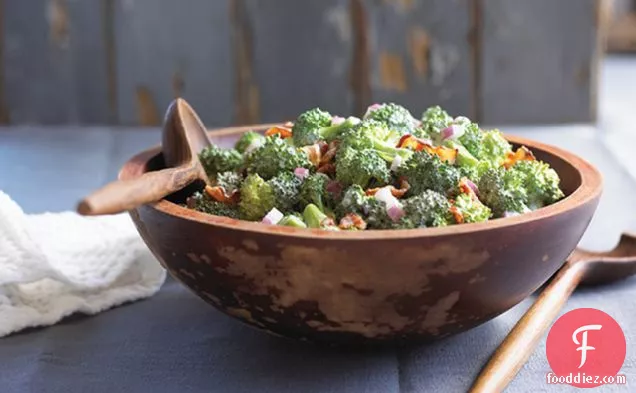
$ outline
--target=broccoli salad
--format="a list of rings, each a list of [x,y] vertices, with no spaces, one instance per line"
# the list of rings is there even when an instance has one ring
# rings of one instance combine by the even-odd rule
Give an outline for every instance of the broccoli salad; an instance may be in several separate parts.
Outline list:
[[[187,207],[209,214],[275,225],[338,231],[348,230],[401,229],[443,226],[479,222],[521,214],[552,204],[564,197],[558,174],[546,163],[539,160],[524,146],[515,149],[498,130],[484,130],[465,116],[453,117],[438,106],[428,107],[418,120],[405,107],[392,103],[371,105],[362,118],[335,116],[317,107],[303,113],[293,122],[270,128],[263,134],[250,131],[242,135],[231,150],[212,145],[200,153],[200,160],[206,171],[211,183],[187,199]]]

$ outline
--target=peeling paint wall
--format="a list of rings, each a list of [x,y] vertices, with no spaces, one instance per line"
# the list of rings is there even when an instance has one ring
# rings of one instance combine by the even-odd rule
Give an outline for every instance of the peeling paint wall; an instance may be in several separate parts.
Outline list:
[[[209,127],[288,120],[309,107],[319,106],[332,112],[361,114],[373,102],[394,101],[405,105],[417,115],[428,105],[440,104],[455,114],[463,114],[488,123],[512,122],[533,123],[594,120],[596,107],[597,62],[601,51],[598,38],[599,0],[522,1],[518,0],[285,0],[189,0],[187,6],[168,0],[50,0],[0,1],[0,124],[110,124],[156,126],[161,122],[163,112],[173,97],[182,96],[191,102]]]

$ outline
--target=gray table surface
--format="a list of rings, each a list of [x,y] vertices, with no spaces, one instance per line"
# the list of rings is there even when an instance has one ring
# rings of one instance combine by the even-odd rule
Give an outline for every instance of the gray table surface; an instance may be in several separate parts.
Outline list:
[[[257,332],[219,313],[169,278],[158,294],[149,299],[119,307],[92,317],[74,316],[55,326],[27,331],[0,339],[0,392],[7,392],[338,392],[461,392],[466,390],[489,356],[532,302],[528,299],[492,321],[465,333],[428,346],[368,352],[330,350],[292,343]],[[158,130],[66,127],[48,128],[23,126],[0,129],[0,188],[14,198],[29,213],[72,209],[77,199],[115,177],[119,167],[133,153],[159,142]],[[636,230],[636,153],[636,134],[630,112],[636,85],[636,61],[629,58],[612,58],[604,63],[599,122],[596,126],[578,125],[543,127],[499,127],[506,132],[529,137],[566,148],[586,158],[601,170],[605,178],[605,191],[596,214],[580,245],[596,251],[614,247],[621,230]],[[602,289],[577,291],[562,312],[581,307],[599,308],[614,317],[624,329],[628,345],[627,358],[621,372],[627,376],[628,386],[606,386],[595,390],[617,392],[633,391],[636,380],[636,277]],[[514,392],[575,391],[571,386],[547,386],[545,377],[549,370],[543,341],[506,391]]]

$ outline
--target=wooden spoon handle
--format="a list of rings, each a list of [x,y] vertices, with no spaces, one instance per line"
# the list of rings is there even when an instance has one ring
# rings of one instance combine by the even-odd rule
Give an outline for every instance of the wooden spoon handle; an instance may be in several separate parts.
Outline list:
[[[198,179],[198,171],[196,166],[169,168],[158,171],[148,172],[134,180],[121,180],[110,183],[89,195],[78,204],[77,211],[83,215],[101,215],[121,213],[132,209],[144,204],[158,201],[174,192],[178,191]]]
[[[566,263],[552,281],[540,295],[532,306],[517,323],[483,369],[469,392],[502,392],[522,367],[534,350],[539,340],[554,320],[565,303],[582,278],[586,268],[586,263]]]

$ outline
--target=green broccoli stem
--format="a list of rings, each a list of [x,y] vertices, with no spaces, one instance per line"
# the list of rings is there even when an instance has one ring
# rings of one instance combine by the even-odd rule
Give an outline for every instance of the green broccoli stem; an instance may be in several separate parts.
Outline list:
[[[457,156],[456,161],[458,166],[463,167],[475,167],[479,164],[479,160],[472,155],[464,146],[454,141],[445,141],[444,144],[447,147],[457,150]]]
[[[387,162],[392,162],[396,156],[400,156],[403,160],[407,160],[413,155],[413,151],[409,149],[403,148],[399,148],[389,145],[384,142],[377,140],[373,140],[372,148]]]
[[[305,222],[309,228],[317,228],[333,230],[338,230],[338,227],[335,226],[330,218],[314,204],[308,204],[305,208],[303,212],[303,217]]]
[[[307,228],[307,226],[301,218],[294,215],[287,215],[289,216],[285,216],[282,220],[278,222],[278,225],[285,226],[300,228]]]
[[[319,207],[314,204],[308,204],[305,208],[303,212],[303,217],[308,227],[313,228],[320,228],[324,220],[328,218],[319,208]]]
[[[327,141],[330,141],[336,138],[342,130],[344,130],[354,126],[360,122],[360,120],[354,117],[349,117],[343,122],[339,124],[321,128],[319,131],[319,134],[321,138]]]

